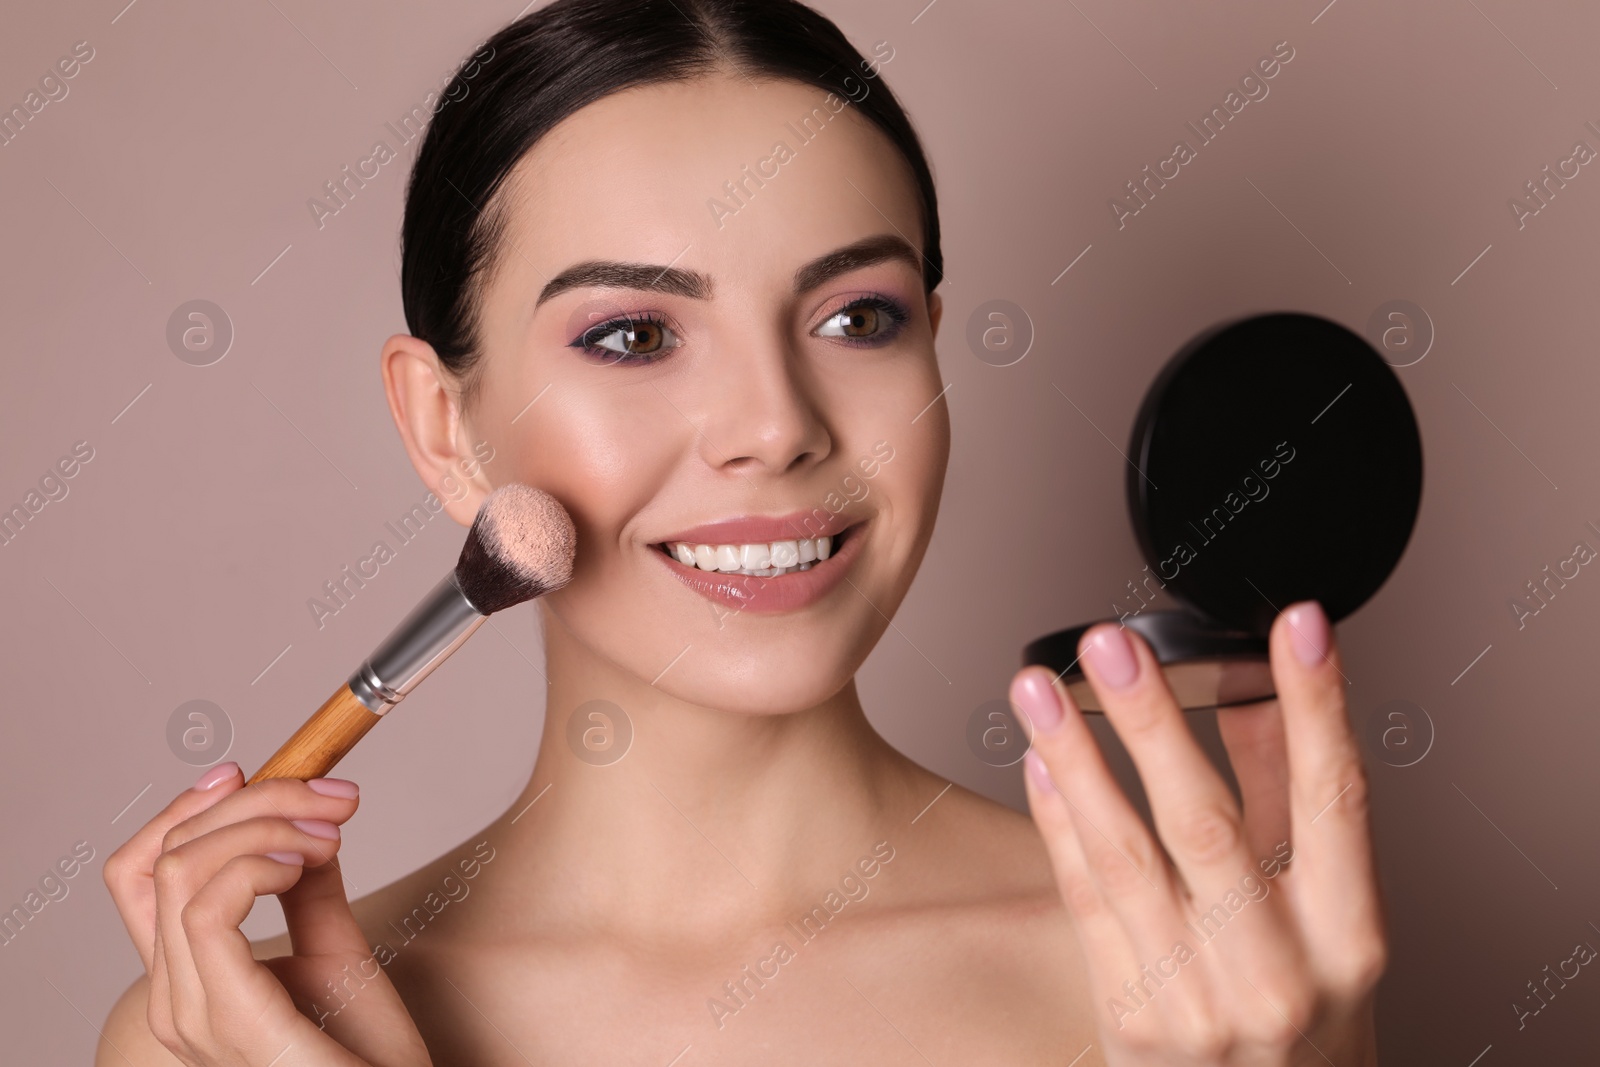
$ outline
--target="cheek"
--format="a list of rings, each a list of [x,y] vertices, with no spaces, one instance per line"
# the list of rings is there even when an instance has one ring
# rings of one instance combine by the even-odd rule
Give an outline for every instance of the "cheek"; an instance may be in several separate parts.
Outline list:
[[[867,483],[876,490],[882,486],[902,528],[931,526],[941,495],[951,445],[948,395],[928,404],[941,388],[936,372],[905,385],[895,406],[906,408],[911,414],[884,420],[865,448],[879,462],[878,475]],[[929,531],[923,529],[919,531],[925,538]]]
[[[878,382],[878,388],[856,392],[857,399],[866,401],[853,409],[853,417],[841,426],[849,435],[836,443],[839,474],[829,482],[844,497],[849,495],[844,478],[856,487],[859,506],[874,515],[874,556],[871,572],[862,575],[863,588],[883,610],[892,612],[909,587],[932,535],[941,496],[950,450],[950,427],[946,396],[927,406],[943,387],[931,358],[925,366],[906,365],[891,381]],[[874,477],[865,478],[861,461],[870,457],[866,470],[876,465]]]
[[[514,477],[552,492],[570,511],[579,534],[578,578],[615,559],[623,525],[657,495],[675,464],[681,460],[690,428],[649,386],[626,382],[601,386],[556,382],[528,417],[513,424],[509,452]]]
[[[893,558],[890,562],[897,571],[920,556],[930,538],[942,491],[949,451],[949,428],[941,401],[914,424],[903,423],[876,439],[886,440],[893,449],[893,458],[880,466],[878,475],[868,483],[874,496],[882,494],[878,504],[894,534],[888,545]]]

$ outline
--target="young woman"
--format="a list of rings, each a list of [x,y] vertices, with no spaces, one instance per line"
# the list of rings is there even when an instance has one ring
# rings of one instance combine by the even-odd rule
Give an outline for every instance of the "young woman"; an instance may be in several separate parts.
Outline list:
[[[1081,648],[1089,676],[1149,789],[1153,834],[1112,779],[1081,715],[1047,670],[1020,671],[1009,691],[1035,732],[1025,774],[1033,821],[944,781],[894,750],[867,724],[853,678],[904,597],[931,536],[950,434],[935,353],[942,257],[934,186],[917,138],[880,74],[891,46],[862,57],[827,19],[791,0],[559,0],[507,26],[468,62],[428,130],[407,193],[402,284],[408,329],[382,348],[382,380],[412,464],[461,524],[496,485],[518,480],[551,491],[575,517],[580,546],[572,584],[538,601],[550,682],[542,745],[525,790],[501,818],[408,878],[348,904],[335,857],[358,790],[346,780],[245,782],[236,764],[214,767],[109,858],[104,874],[147,970],[111,1012],[98,1062],[197,1066],[636,1063],[1375,1064],[1372,994],[1386,958],[1359,756],[1346,720],[1337,651],[1315,603],[1293,605],[1270,635],[1278,700],[1220,714],[1243,806],[1205,759],[1140,638],[1107,624]],[[632,725],[624,758],[600,760],[567,740],[574,715],[598,728]],[[288,934],[254,946],[237,929],[259,895],[280,897]]]

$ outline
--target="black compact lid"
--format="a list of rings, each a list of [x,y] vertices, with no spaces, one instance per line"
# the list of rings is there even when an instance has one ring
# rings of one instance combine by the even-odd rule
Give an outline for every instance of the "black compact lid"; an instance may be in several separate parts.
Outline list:
[[[1132,524],[1152,579],[1189,608],[1181,612],[1144,610],[1143,601],[1119,620],[1147,640],[1184,707],[1227,706],[1272,696],[1266,637],[1277,612],[1296,600],[1316,599],[1333,622],[1346,617],[1385,582],[1409,540],[1420,502],[1423,458],[1417,424],[1403,389],[1390,367],[1364,339],[1332,321],[1303,313],[1273,313],[1225,323],[1197,336],[1171,359],[1154,381],[1134,422],[1126,491]],[[1089,623],[1038,638],[1023,650],[1023,663],[1044,665],[1058,671],[1083,710],[1100,710],[1077,661],[1076,648]]]
[[[1235,321],[1203,333],[1178,352],[1154,381],[1134,422],[1127,487],[1132,522],[1143,556],[1168,591],[1208,620],[1227,628],[1265,635],[1278,611],[1295,600],[1316,599],[1333,622],[1351,614],[1379,588],[1398,562],[1413,529],[1422,490],[1421,438],[1409,402],[1394,372],[1365,339],[1334,322],[1308,314],[1276,313]]]

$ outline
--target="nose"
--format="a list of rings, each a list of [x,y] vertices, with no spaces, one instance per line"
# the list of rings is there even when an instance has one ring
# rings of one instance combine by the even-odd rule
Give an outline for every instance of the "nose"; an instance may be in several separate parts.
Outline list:
[[[698,444],[702,458],[710,468],[749,477],[759,474],[776,475],[820,462],[831,452],[832,441],[826,420],[800,363],[802,357],[779,331],[763,332],[758,339],[727,348],[710,361],[705,373],[715,386],[706,391]]]

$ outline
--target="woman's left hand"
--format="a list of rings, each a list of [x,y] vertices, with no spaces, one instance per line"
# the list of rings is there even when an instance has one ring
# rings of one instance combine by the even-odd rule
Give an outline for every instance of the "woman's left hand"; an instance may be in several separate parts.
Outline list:
[[[1080,711],[1047,668],[1026,667],[1012,680],[1011,699],[1035,728],[1024,774],[1031,811],[1047,845],[1059,888],[1086,954],[1104,1060],[1109,1065],[1321,1065],[1369,1067],[1377,1062],[1372,999],[1388,953],[1370,840],[1364,767],[1346,715],[1343,677],[1326,616],[1314,601],[1293,605],[1273,622],[1269,656],[1278,699],[1218,712],[1219,727],[1242,794],[1242,808],[1191,732],[1147,644],[1136,633],[1109,623],[1089,630],[1079,648],[1086,675],[1144,782],[1159,844],[1117,784]]]

